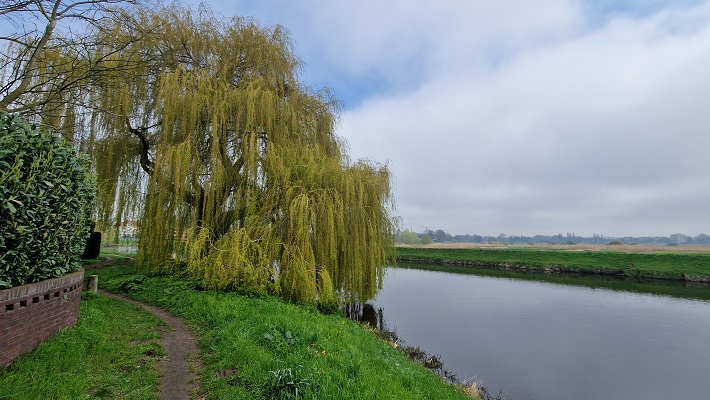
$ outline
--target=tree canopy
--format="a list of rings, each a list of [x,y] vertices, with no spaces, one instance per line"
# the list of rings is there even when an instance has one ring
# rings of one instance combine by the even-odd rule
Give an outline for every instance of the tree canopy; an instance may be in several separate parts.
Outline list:
[[[313,90],[301,81],[298,74],[302,64],[295,53],[289,32],[281,26],[267,27],[250,18],[222,19],[202,4],[197,11],[173,4],[154,8],[136,7],[114,12],[113,17],[94,20],[90,27],[91,46],[45,54],[37,59],[35,69],[44,71],[74,59],[75,67],[54,71],[53,83],[76,75],[75,84],[64,90],[45,84],[46,91],[22,94],[3,106],[7,109],[43,96],[45,105],[34,111],[93,158],[99,186],[97,217],[99,227],[116,229],[124,219],[139,217],[141,223],[138,264],[149,272],[185,273],[204,280],[206,287],[221,289],[245,286],[258,291],[268,291],[298,302],[363,301],[373,297],[381,286],[386,248],[392,244],[393,232],[390,174],[387,166],[367,161],[352,162],[345,152],[344,142],[335,134],[340,102],[327,90]]]

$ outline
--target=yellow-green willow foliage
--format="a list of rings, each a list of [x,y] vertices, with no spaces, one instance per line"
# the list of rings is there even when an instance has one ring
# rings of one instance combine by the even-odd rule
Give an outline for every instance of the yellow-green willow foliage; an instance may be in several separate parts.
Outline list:
[[[152,12],[142,11],[129,22],[106,24],[97,34],[104,35],[96,54],[108,71],[96,77],[85,93],[97,110],[83,123],[88,129],[81,142],[93,152],[101,186],[99,220],[114,226],[141,208],[138,264],[148,272],[179,273],[202,279],[207,287],[219,289],[247,287],[260,292],[278,293],[292,301],[329,303],[370,300],[381,287],[386,248],[392,244],[393,228],[390,213],[393,206],[388,167],[364,161],[350,163],[335,132],[338,103],[327,91],[313,92],[298,80],[299,61],[293,52],[289,34],[281,27],[267,28],[247,19],[220,20],[203,6],[196,14],[175,5]]]

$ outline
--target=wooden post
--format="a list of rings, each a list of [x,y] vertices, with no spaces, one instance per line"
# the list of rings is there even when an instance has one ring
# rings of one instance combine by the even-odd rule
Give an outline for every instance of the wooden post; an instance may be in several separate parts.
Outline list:
[[[97,293],[98,285],[98,275],[91,275],[89,276],[88,285],[88,289],[90,292]]]

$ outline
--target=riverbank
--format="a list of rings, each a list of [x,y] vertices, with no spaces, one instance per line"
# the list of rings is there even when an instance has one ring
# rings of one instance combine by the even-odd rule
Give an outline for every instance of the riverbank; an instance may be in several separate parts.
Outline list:
[[[205,368],[201,379],[204,392],[214,399],[291,398],[368,399],[376,398],[437,399],[470,399],[463,387],[446,384],[442,379],[422,366],[412,361],[357,323],[338,315],[325,315],[313,307],[294,305],[270,296],[253,296],[248,293],[221,293],[203,290],[197,282],[182,279],[144,276],[132,266],[120,266],[95,271],[99,276],[99,286],[110,291],[122,292],[127,296],[162,308],[185,320],[199,336]]]
[[[676,252],[672,251],[635,253],[624,250],[608,250],[541,248],[530,247],[526,248],[453,248],[431,247],[397,247],[396,252],[396,260],[417,263],[428,263],[513,271],[528,271],[542,273],[564,273],[597,275],[627,278],[681,281],[703,284],[710,284],[710,252]]]
[[[274,297],[202,290],[196,282],[183,279],[144,276],[131,265],[119,265],[127,260],[119,257],[94,267],[91,273],[99,275],[99,287],[160,307],[185,320],[197,334],[204,364],[200,378],[205,399],[250,399],[255,398],[288,399],[322,398],[335,399],[471,399],[492,398],[483,390],[476,396],[475,386],[451,385],[423,366],[410,360],[392,344],[382,340],[372,331],[339,315],[325,315],[313,307],[291,304]],[[6,370],[0,372],[0,386],[7,389],[0,397],[13,399],[109,397],[119,399],[158,399],[158,365],[165,353],[158,343],[159,332],[163,329],[159,320],[141,309],[99,294],[84,293],[77,327],[62,332],[33,352],[21,357]],[[67,374],[77,379],[65,379]]]

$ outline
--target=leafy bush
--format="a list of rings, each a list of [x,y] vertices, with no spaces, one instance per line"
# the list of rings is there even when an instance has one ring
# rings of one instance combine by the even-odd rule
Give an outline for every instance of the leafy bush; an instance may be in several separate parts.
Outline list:
[[[61,139],[48,132],[40,130],[15,116],[2,112],[0,116],[0,289],[62,276],[78,269],[89,231],[91,212],[95,198],[96,182],[89,169],[88,157],[78,155]]]

